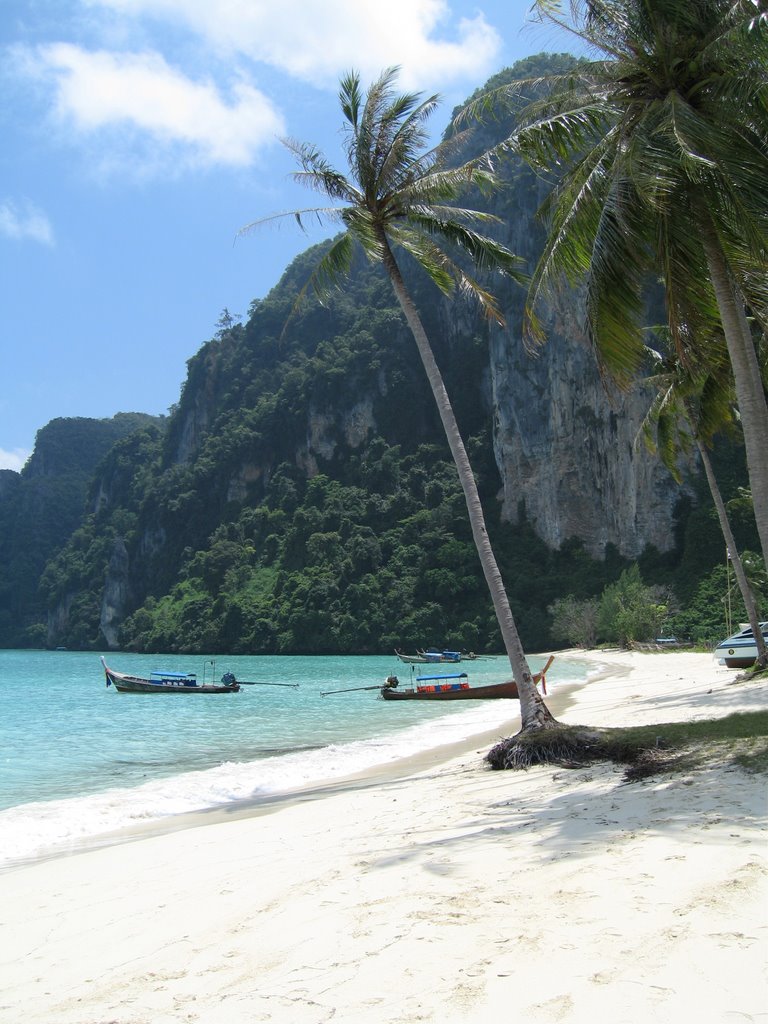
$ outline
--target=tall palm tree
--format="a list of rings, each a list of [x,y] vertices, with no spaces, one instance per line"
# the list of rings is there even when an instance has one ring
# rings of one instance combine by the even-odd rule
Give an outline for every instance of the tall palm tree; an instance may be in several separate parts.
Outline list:
[[[621,382],[628,384],[645,355],[642,332],[648,276],[660,275],[665,286],[671,334],[682,362],[707,356],[684,342],[694,336],[708,337],[719,324],[725,335],[744,435],[748,470],[762,552],[768,562],[768,406],[746,309],[764,330],[768,316],[768,15],[761,0],[536,0],[540,17],[569,29],[597,55],[557,81],[546,99],[530,106],[511,142],[534,166],[564,170],[548,204],[549,236],[529,290],[528,319],[531,338],[542,339],[535,313],[540,299],[563,279],[586,284],[587,329],[606,368]]]
[[[692,439],[701,460],[727,550],[757,646],[757,668],[768,667],[768,651],[759,623],[759,617],[754,595],[732,531],[727,511],[708,452],[715,433],[728,431],[733,425],[732,388],[725,358],[721,358],[722,346],[713,346],[709,359],[709,368],[696,372],[687,370],[672,356],[662,371],[646,380],[657,388],[657,395],[641,428],[648,447],[656,451],[675,478],[680,479],[678,459],[681,452],[687,452]]]
[[[556,725],[534,684],[489,539],[476,483],[444,382],[417,309],[404,282],[399,263],[400,254],[412,257],[445,295],[457,289],[478,302],[485,315],[502,325],[503,319],[493,295],[437,242],[443,240],[457,248],[465,261],[480,271],[497,271],[521,282],[520,261],[505,247],[472,226],[495,221],[491,215],[453,204],[467,187],[496,188],[497,182],[488,160],[477,160],[451,167],[458,141],[428,148],[427,121],[437,107],[438,97],[395,92],[396,67],[384,71],[364,95],[357,72],[350,72],[340,83],[339,99],[344,119],[345,147],[349,176],[333,168],[316,147],[291,140],[285,142],[301,166],[295,178],[329,199],[332,205],[275,215],[294,217],[300,224],[307,215],[342,225],[343,233],[335,238],[315,269],[309,283],[322,295],[350,270],[355,247],[359,245],[370,260],[382,263],[415,341],[433,393],[466,500],[472,532],[520,698],[523,732]]]

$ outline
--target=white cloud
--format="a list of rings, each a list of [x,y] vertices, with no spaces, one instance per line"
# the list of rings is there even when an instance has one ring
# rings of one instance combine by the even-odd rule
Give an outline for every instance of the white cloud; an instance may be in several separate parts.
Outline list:
[[[52,226],[43,211],[27,200],[19,202],[7,199],[0,203],[0,234],[15,240],[29,240],[50,246],[54,245],[54,238]]]
[[[124,132],[123,144],[134,137],[151,139],[152,143],[177,154],[184,162],[213,165],[244,166],[250,164],[261,147],[272,142],[283,130],[282,120],[268,99],[245,80],[234,81],[226,98],[212,80],[193,81],[172,67],[157,53],[118,53],[103,51],[88,51],[72,44],[58,43],[38,48],[33,63],[39,76],[53,78],[56,91],[55,109],[58,121],[86,136],[111,131],[110,141],[116,140],[115,128]]]
[[[220,51],[238,54],[273,66],[304,80],[323,85],[335,83],[340,73],[354,67],[367,77],[375,76],[382,68],[395,64],[401,66],[403,86],[433,89],[443,83],[481,75],[493,69],[500,52],[501,40],[495,29],[488,25],[481,13],[471,18],[453,18],[448,0],[317,0],[282,0],[277,6],[273,0],[229,0],[213,3],[209,0],[83,0],[90,7],[105,7],[128,16],[140,15],[184,25]]]
[[[30,451],[18,448],[8,451],[0,448],[0,469],[9,469],[17,472],[21,470],[31,454]]]

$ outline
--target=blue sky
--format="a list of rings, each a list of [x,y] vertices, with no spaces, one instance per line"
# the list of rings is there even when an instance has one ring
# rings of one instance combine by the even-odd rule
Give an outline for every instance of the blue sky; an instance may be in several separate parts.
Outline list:
[[[322,236],[304,236],[292,221],[235,239],[241,226],[268,214],[312,204],[313,198],[291,181],[292,160],[278,140],[288,136],[315,143],[340,166],[337,79],[353,67],[369,82],[386,66],[400,65],[402,86],[444,96],[433,126],[441,131],[453,107],[496,71],[531,53],[571,49],[569,39],[530,21],[528,0],[268,0],[0,0],[0,264],[0,468],[20,469],[32,449],[36,431],[58,416],[109,417],[122,410],[164,414],[177,401],[189,358],[214,332],[222,309],[246,316],[250,300],[266,295],[294,256]]]

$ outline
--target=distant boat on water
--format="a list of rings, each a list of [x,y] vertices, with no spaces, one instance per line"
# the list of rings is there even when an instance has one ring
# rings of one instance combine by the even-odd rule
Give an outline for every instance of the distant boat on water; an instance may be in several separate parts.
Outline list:
[[[476,660],[476,655],[471,652],[467,654],[457,651],[430,649],[425,651],[419,650],[413,655],[404,654],[395,648],[395,652],[400,661],[407,664],[428,664],[451,663],[458,663],[464,660]]]
[[[125,693],[158,694],[218,694],[240,692],[240,685],[232,674],[225,674],[221,684],[199,684],[195,673],[179,673],[167,671],[152,671],[149,678],[144,678],[121,673],[109,668],[102,655],[101,660],[105,673],[107,686],[113,685],[118,692]]]

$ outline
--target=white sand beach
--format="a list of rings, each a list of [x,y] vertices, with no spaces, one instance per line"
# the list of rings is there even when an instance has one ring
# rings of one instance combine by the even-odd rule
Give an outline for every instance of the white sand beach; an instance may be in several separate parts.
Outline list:
[[[536,768],[524,773],[492,772],[482,762],[493,738],[485,737],[437,764],[403,765],[400,773],[338,785],[247,814],[190,817],[182,828],[15,869],[0,876],[0,1023],[5,1024],[386,1024],[487,1022],[495,1019],[536,1024],[608,1021],[612,1024],[768,1022],[768,788],[766,778],[723,767],[623,784],[621,770],[609,764],[578,770]],[[566,696],[554,693],[551,705],[562,721],[607,726],[696,719],[767,706],[768,685],[733,683],[737,674],[703,654],[602,652],[583,656],[606,667],[602,675]]]

